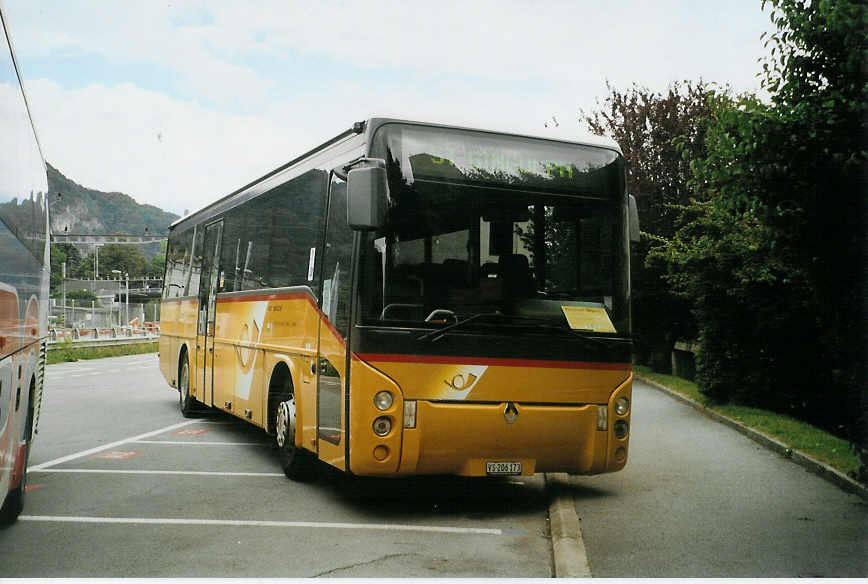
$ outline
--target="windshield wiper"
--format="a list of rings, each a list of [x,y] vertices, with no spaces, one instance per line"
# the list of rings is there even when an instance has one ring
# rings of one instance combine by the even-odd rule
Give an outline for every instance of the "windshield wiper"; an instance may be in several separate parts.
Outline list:
[[[525,326],[565,333],[580,340],[586,344],[596,347],[607,347],[609,338],[599,338],[587,335],[588,331],[577,329],[573,329],[565,326],[552,323],[551,319],[535,317],[515,315],[498,315],[505,319],[512,319],[516,321],[522,321],[527,324],[517,324],[514,326]]]
[[[417,341],[431,340],[433,342],[440,339],[448,332],[464,325],[483,316],[496,316],[500,319],[506,320],[510,319],[524,321],[521,325],[517,323],[512,326],[523,326],[555,331],[565,333],[591,346],[598,347],[605,347],[609,344],[603,339],[587,335],[585,331],[573,329],[551,323],[550,319],[512,315],[505,315],[494,313],[478,313],[447,326],[423,334],[416,338]]]
[[[456,322],[450,325],[423,334],[416,338],[417,341],[422,341],[428,339],[430,336],[432,342],[437,340],[443,336],[448,331],[454,329],[474,320],[489,313],[477,313],[465,319]]]

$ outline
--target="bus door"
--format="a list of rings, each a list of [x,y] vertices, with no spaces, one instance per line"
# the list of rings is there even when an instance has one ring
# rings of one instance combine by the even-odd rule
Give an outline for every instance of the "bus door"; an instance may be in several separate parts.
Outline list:
[[[197,398],[207,405],[213,405],[213,377],[214,355],[215,320],[216,297],[220,270],[219,259],[223,222],[219,220],[206,226],[204,237],[202,263],[202,272],[199,293],[199,310],[197,332],[197,369],[198,385],[201,389],[197,391]]]
[[[319,325],[317,392],[317,402],[318,452],[319,458],[341,469],[345,469],[345,459],[347,431],[345,406],[348,388],[347,354],[348,346],[347,339],[349,331],[352,264],[354,233],[347,224],[346,182],[333,174],[331,179],[325,250],[322,267],[322,314]]]

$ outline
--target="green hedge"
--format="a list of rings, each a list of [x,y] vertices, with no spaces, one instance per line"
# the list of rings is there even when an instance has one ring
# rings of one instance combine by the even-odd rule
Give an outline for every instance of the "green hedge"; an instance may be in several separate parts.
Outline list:
[[[158,352],[158,342],[139,343],[96,347],[75,347],[73,342],[67,340],[61,342],[54,348],[47,353],[47,364],[51,364],[101,358]]]

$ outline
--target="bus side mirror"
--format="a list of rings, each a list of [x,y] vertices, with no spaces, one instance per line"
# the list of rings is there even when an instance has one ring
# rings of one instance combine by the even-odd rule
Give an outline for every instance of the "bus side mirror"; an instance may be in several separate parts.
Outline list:
[[[355,230],[375,230],[383,226],[387,204],[387,180],[384,160],[369,159],[365,161],[374,165],[350,169],[347,175],[347,220],[350,227]]]
[[[629,232],[630,242],[640,242],[640,231],[638,211],[637,203],[635,197],[632,195],[628,195],[629,207]]]

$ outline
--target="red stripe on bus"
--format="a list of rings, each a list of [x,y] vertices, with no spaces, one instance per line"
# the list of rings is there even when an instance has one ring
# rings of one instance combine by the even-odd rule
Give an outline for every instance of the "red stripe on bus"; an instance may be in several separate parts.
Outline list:
[[[632,365],[628,363],[610,363],[543,360],[458,356],[424,355],[396,354],[381,354],[365,353],[357,355],[360,359],[370,362],[449,364],[486,365],[492,366],[582,369],[625,371],[631,370]]]

